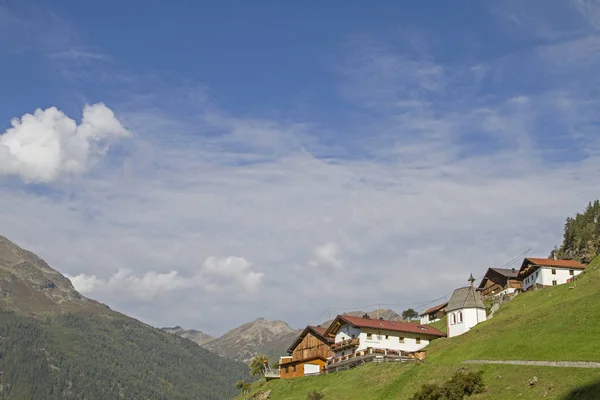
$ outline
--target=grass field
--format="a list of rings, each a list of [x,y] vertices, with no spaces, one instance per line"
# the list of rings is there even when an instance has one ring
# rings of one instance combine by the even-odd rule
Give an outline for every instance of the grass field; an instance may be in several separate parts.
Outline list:
[[[286,400],[305,400],[309,391],[316,390],[322,392],[325,399],[369,399],[377,400],[400,399],[410,399],[423,383],[440,383],[448,379],[461,365],[444,365],[428,363],[420,364],[389,364],[368,364],[351,370],[333,374],[261,383],[255,386],[253,393],[263,390],[272,390],[271,399]],[[468,365],[469,370],[483,370],[485,383],[488,389],[486,393],[473,396],[472,399],[485,399],[512,400],[517,398],[528,399],[546,398],[551,399],[570,399],[569,392],[575,388],[580,388],[597,383],[600,378],[600,371],[588,369],[519,366],[501,365],[486,365],[478,366]],[[587,392],[572,398],[589,400],[598,399],[598,393]],[[538,379],[538,384],[530,386],[529,382],[535,375]]]
[[[467,359],[600,361],[600,260],[599,256],[587,269],[574,284],[568,284],[519,295],[496,312],[494,318],[480,324],[464,335],[449,339],[438,339],[427,347],[428,355],[425,363],[385,364],[370,364],[340,373],[255,384],[252,394],[262,390],[272,390],[271,398],[284,400],[305,399],[310,390],[322,391],[326,399],[409,399],[425,383],[442,383],[460,368],[466,367],[470,370],[483,370],[487,392],[470,398],[479,399],[600,399],[600,370],[569,368],[505,365],[466,365],[460,363]],[[445,319],[434,324],[438,329],[445,328]],[[538,377],[538,383],[532,387],[529,383],[533,376]],[[573,391],[581,392],[574,396]]]
[[[447,326],[446,324],[447,318],[445,315],[443,318],[438,321],[434,322],[429,325],[440,331],[444,333],[447,333]]]

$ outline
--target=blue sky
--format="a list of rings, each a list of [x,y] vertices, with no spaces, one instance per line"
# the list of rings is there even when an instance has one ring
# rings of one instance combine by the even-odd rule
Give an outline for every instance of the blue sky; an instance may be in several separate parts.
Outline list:
[[[0,49],[5,59],[0,68],[0,221],[5,235],[36,252],[70,277],[80,291],[154,325],[180,325],[218,333],[253,318],[283,319],[298,327],[313,321],[326,307],[348,307],[385,303],[399,310],[440,297],[462,284],[471,271],[479,277],[488,266],[500,265],[532,246],[532,255],[546,256],[560,240],[563,221],[598,196],[600,161],[597,108],[600,59],[600,3],[586,0],[410,2],[302,2],[160,2],[24,1],[6,0],[0,4]],[[305,307],[268,301],[293,294],[306,299]]]

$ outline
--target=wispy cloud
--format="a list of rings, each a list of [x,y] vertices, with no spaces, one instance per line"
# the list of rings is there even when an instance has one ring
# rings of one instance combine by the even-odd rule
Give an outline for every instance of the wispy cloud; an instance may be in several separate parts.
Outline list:
[[[250,293],[254,293],[259,287],[264,274],[254,271],[250,263],[243,258],[237,257],[227,257],[223,258],[209,257],[199,269],[189,276],[181,276],[178,271],[159,272],[149,271],[138,277],[132,269],[121,269],[106,279],[99,278],[95,275],[80,274],[76,276],[69,276],[75,288],[85,295],[115,298],[124,297],[132,297],[149,301],[158,300],[167,295],[175,295],[185,289],[200,290],[213,294],[226,292],[230,293],[237,292],[237,296],[245,296]]]
[[[169,89],[166,84],[120,93],[126,100],[110,104],[118,119],[136,135],[122,144],[127,149],[105,154],[103,165],[88,170],[84,179],[49,185],[42,190],[9,182],[0,191],[0,218],[5,234],[48,259],[50,263],[70,275],[78,289],[114,307],[160,325],[177,324],[219,332],[259,315],[286,320],[300,327],[326,307],[381,303],[405,304],[439,297],[491,265],[499,265],[531,246],[536,255],[545,256],[560,239],[563,220],[597,196],[600,174],[597,105],[591,90],[575,83],[569,71],[594,79],[595,59],[581,56],[595,47],[594,32],[586,32],[574,43],[573,38],[545,39],[513,54],[449,63],[435,57],[427,40],[408,30],[400,45],[378,37],[351,42],[333,68],[338,73],[340,102],[353,108],[349,121],[290,120],[242,116],[217,106],[204,91]],[[289,294],[306,299],[306,306],[289,313]],[[66,56],[96,59],[67,51]],[[69,132],[80,129],[73,120]]]

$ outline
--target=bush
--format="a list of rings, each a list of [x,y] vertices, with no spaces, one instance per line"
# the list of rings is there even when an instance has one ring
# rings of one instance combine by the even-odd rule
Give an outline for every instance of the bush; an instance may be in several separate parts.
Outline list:
[[[482,393],[485,389],[483,381],[483,371],[473,372],[467,372],[463,370],[458,370],[444,385],[440,386],[436,384],[424,384],[419,391],[413,396],[412,400],[461,400],[466,396],[478,393]]]
[[[449,381],[443,387],[444,393],[448,400],[462,400],[465,395],[469,396],[473,394],[482,393],[485,389],[483,382],[483,371],[473,372],[467,372],[457,371]]]
[[[315,390],[312,390],[314,391],[308,393],[307,400],[320,400],[324,399],[324,395],[322,393]]]
[[[440,386],[436,384],[423,384],[420,391],[415,394],[412,398],[412,400],[438,400],[442,398],[442,390]]]

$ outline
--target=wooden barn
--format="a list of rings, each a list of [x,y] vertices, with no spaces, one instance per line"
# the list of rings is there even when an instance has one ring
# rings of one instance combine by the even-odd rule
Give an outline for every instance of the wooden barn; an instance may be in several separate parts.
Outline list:
[[[519,270],[512,268],[513,269],[493,268],[489,268],[482,280],[477,290],[481,292],[484,297],[501,295],[504,294],[510,294],[523,289],[523,284],[519,276]]]
[[[314,375],[322,373],[327,359],[332,356],[331,346],[333,343],[333,338],[329,338],[325,336],[326,329],[321,327],[307,326],[300,334],[292,344],[287,351],[289,356],[280,358],[280,379],[294,378],[301,376]]]

